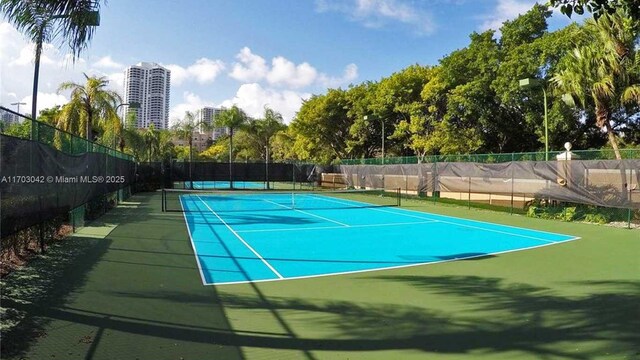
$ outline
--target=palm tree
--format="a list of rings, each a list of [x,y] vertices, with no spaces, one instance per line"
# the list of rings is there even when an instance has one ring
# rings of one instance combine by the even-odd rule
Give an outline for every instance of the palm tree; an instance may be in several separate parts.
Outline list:
[[[75,0],[41,0],[35,1],[13,0],[0,0],[0,10],[12,25],[36,43],[39,37],[46,42],[50,42],[56,35],[60,35],[62,42],[66,42],[69,46],[75,60],[89,44],[94,34],[94,26],[87,23],[93,19],[88,19],[87,14],[99,10],[100,1]],[[51,19],[58,19],[54,25]]]
[[[602,16],[598,22],[591,20],[586,24],[586,30],[593,40],[586,45],[576,48],[564,59],[564,68],[553,76],[552,83],[559,92],[564,93],[563,98],[571,105],[578,103],[585,109],[588,102],[594,106],[597,126],[606,131],[609,142],[615,152],[617,160],[621,158],[614,128],[611,123],[612,114],[622,108],[627,104],[640,104],[640,61],[634,46],[638,37],[637,26],[632,23],[619,12],[614,14]]]
[[[32,100],[32,117],[36,119],[39,70],[43,42],[50,42],[57,37],[61,38],[61,42],[67,42],[75,60],[88,45],[93,36],[95,26],[99,25],[99,1],[79,0],[40,0],[36,1],[14,0],[0,0],[0,10],[12,24],[35,44],[35,55],[34,76]],[[32,138],[35,134],[35,126],[32,130]]]
[[[248,136],[255,152],[264,156],[266,166],[270,162],[271,146],[271,138],[279,132],[287,128],[283,123],[283,119],[281,114],[267,107],[265,107],[263,118],[256,120],[252,120],[245,126],[244,131]],[[266,170],[267,172],[266,177],[268,181],[268,166]],[[269,188],[269,183],[267,180],[267,188]]]
[[[156,130],[154,125],[152,122],[143,134],[143,138],[147,149],[147,161],[151,162],[159,156],[160,150],[160,138],[159,131]]]
[[[122,153],[125,151],[125,144],[129,153],[131,153],[135,158],[140,160],[144,158],[145,152],[145,145],[143,137],[141,133],[135,128],[125,128],[122,135],[120,144]]]
[[[198,121],[198,112],[194,113],[186,110],[183,120],[175,124],[172,129],[177,137],[188,142],[189,146],[189,175],[191,186],[193,188],[192,178],[193,148],[193,135],[196,131],[207,130],[211,127],[210,123],[205,120]]]
[[[123,102],[120,95],[113,91],[106,89],[109,81],[104,77],[90,77],[84,74],[87,82],[83,85],[72,82],[66,82],[61,84],[58,89],[58,93],[71,89],[71,99],[69,103],[63,106],[58,122],[58,126],[63,130],[76,134],[80,134],[84,133],[87,140],[92,141],[92,128],[99,126],[115,135],[120,135],[121,127],[121,122],[115,110],[118,104]]]
[[[162,161],[171,159],[174,155],[174,145],[172,141],[172,133],[167,130],[159,131],[158,138],[158,159]]]
[[[233,176],[232,172],[233,150],[233,139],[234,131],[242,126],[246,123],[247,119],[247,115],[239,108],[235,105],[233,105],[232,108],[223,110],[216,118],[214,122],[216,127],[225,127],[229,129],[229,138],[230,142],[229,149],[229,175],[230,187],[233,188]]]

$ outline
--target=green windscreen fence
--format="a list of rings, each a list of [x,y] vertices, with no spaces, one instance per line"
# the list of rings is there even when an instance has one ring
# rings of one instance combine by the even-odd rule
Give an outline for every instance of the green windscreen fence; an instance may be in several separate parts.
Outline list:
[[[118,151],[86,140],[51,126],[20,115],[5,108],[1,108],[0,161],[0,206],[1,222],[0,234],[2,238],[59,217],[70,218],[75,227],[77,219],[81,217],[75,209],[94,200],[105,199],[106,194],[117,194],[113,197],[125,196],[129,187],[135,183],[136,166],[131,157]]]

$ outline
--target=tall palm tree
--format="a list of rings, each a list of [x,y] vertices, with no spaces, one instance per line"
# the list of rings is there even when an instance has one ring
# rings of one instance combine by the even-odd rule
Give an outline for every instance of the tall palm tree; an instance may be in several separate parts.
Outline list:
[[[172,129],[178,138],[188,142],[189,146],[189,175],[191,188],[192,186],[193,188],[192,177],[193,149],[193,133],[201,131],[205,131],[211,128],[210,122],[204,120],[198,120],[199,114],[198,112],[194,112],[186,111],[183,119],[174,125]]]
[[[244,111],[239,108],[235,105],[233,105],[232,108],[223,110],[215,119],[214,124],[217,127],[225,127],[229,129],[229,138],[230,142],[229,149],[229,175],[230,187],[233,188],[233,173],[232,169],[233,153],[233,136],[235,130],[241,127],[245,124],[247,120],[247,116]]]
[[[143,138],[147,149],[147,161],[150,162],[154,161],[159,155],[160,151],[160,136],[159,131],[155,129],[155,127],[152,122],[143,134]]]
[[[597,126],[606,131],[609,142],[613,149],[617,159],[621,159],[614,128],[611,123],[612,114],[627,104],[640,104],[640,71],[638,51],[635,47],[635,43],[638,39],[638,26],[625,17],[619,10],[616,14],[602,16],[598,22],[592,20],[588,21],[585,29],[592,40],[587,45],[576,48],[564,59],[564,67],[552,77],[552,82],[559,93],[564,93],[563,98],[571,105],[578,103],[585,109],[589,102],[594,106]]]
[[[271,139],[279,132],[287,128],[283,123],[283,119],[281,114],[265,106],[264,114],[261,119],[253,120],[249,121],[244,128],[244,132],[250,140],[251,147],[255,153],[260,154],[265,160],[265,164],[269,164],[272,151],[271,150]],[[266,177],[268,180],[268,166],[266,170],[267,172]],[[267,180],[267,188],[269,187],[269,183]]]
[[[100,1],[90,0],[40,0],[36,1],[14,0],[0,0],[0,11],[5,14],[8,21],[35,43],[39,42],[38,37],[42,36],[45,42],[50,42],[54,36],[59,35],[62,42],[66,42],[69,46],[75,60],[88,45],[93,37],[95,28],[88,24],[86,16],[89,12],[99,10]],[[57,19],[55,23],[50,20]]]
[[[121,122],[115,110],[118,104],[123,102],[120,95],[114,91],[107,89],[108,81],[105,77],[90,77],[84,73],[86,81],[84,85],[72,82],[65,82],[60,85],[58,89],[58,93],[65,91],[71,90],[71,98],[69,103],[63,106],[58,122],[58,127],[66,131],[76,134],[84,134],[87,140],[92,141],[93,139],[92,132],[93,128],[98,126],[111,132],[115,135],[120,135],[121,127]]]
[[[99,25],[99,11],[100,1],[84,0],[39,0],[35,1],[15,0],[0,0],[0,10],[12,24],[35,44],[35,57],[31,115],[35,119],[37,115],[37,105],[40,59],[44,42],[50,42],[55,38],[59,38],[62,43],[66,42],[70,48],[74,61],[88,45],[93,36],[95,26]],[[32,137],[36,135],[34,126],[32,130]]]

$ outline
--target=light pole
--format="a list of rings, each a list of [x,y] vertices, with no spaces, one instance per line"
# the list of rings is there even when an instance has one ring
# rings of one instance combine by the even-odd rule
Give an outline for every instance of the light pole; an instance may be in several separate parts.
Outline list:
[[[11,105],[17,105],[17,109],[16,112],[19,113],[20,113],[20,105],[26,105],[26,103],[24,102],[13,102],[15,103],[11,103]],[[17,116],[15,115],[12,116],[14,120],[12,121],[17,122],[19,121],[19,120]]]
[[[539,87],[542,89],[544,98],[544,116],[545,138],[545,161],[549,161],[548,154],[549,156],[548,133],[548,120],[547,99],[547,95],[544,82],[542,80],[534,78],[519,79],[519,87],[525,89],[529,89]]]
[[[47,19],[43,20],[38,31],[38,35],[36,43],[34,74],[32,97],[32,109],[31,118],[35,121],[37,117],[37,99],[39,75],[40,60],[42,49],[44,33],[44,30],[50,20],[51,21],[57,19],[66,18],[70,17],[70,14],[65,14],[63,15],[53,15]],[[83,11],[81,17],[87,26],[100,26],[100,17],[98,11]],[[36,140],[37,136],[37,128],[34,123],[31,130],[31,136],[32,140]]]
[[[15,112],[20,113],[20,105],[26,105],[26,103],[24,102],[13,102],[15,103],[11,103],[11,105],[17,105],[17,111]]]
[[[385,126],[384,121],[381,117],[380,119],[381,125],[381,154],[382,158],[381,161],[384,166],[385,158]],[[369,116],[365,115],[363,120],[367,120]]]

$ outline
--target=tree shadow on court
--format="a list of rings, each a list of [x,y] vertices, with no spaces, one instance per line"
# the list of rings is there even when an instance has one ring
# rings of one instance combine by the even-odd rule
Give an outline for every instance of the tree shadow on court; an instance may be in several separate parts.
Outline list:
[[[76,237],[68,239],[49,248],[46,254],[42,255],[24,268],[13,273],[2,280],[2,337],[1,352],[3,358],[23,354],[33,342],[39,338],[47,335],[45,329],[50,320],[46,313],[52,309],[65,304],[68,295],[85,283],[87,275],[99,259],[103,256],[110,244],[109,240]]]
[[[415,276],[383,276],[376,279],[397,282],[403,282],[432,294],[444,295],[473,303],[475,314],[484,316],[480,319],[475,316],[458,318],[470,323],[474,331],[466,334],[477,340],[477,344],[495,351],[523,350],[533,355],[544,356],[554,344],[573,343],[577,349],[582,344],[591,343],[593,354],[587,354],[586,359],[592,355],[621,354],[640,357],[640,297],[640,281],[582,281],[565,284],[570,288],[580,289],[577,295],[562,295],[553,289],[521,283],[508,283],[502,279],[473,276],[441,276],[437,277]],[[460,334],[453,334],[451,351],[470,350],[467,345],[455,340]],[[562,356],[572,357],[567,353]]]
[[[333,328],[335,334],[334,338],[311,339],[305,338],[270,339],[259,337],[233,339],[235,344],[290,349],[345,351],[366,351],[404,349],[420,350],[426,353],[465,354],[476,351],[499,354],[516,351],[537,358],[588,359],[605,356],[640,357],[640,335],[637,330],[640,326],[640,281],[585,281],[569,285],[590,289],[590,293],[573,296],[558,295],[551,289],[519,283],[507,283],[500,279],[471,276],[444,276],[436,277],[414,276],[386,276],[376,278],[384,281],[403,282],[422,289],[436,296],[443,295],[450,301],[458,301],[467,305],[465,311],[453,312],[431,309],[427,297],[424,306],[390,305],[374,305],[344,301],[311,301],[298,298],[242,296],[225,293],[219,297],[225,307],[250,310],[257,309],[280,312],[285,320],[288,311],[307,313],[311,325]]]
[[[195,342],[201,343],[199,351],[224,359],[243,359],[239,348],[221,346],[216,338],[228,336],[230,326],[221,308],[210,305],[217,296],[213,288],[204,288],[198,283],[194,292],[207,294],[209,306],[202,309],[205,318],[215,318],[215,324],[202,326],[179,317],[158,316],[152,311],[137,317],[126,317],[127,299],[110,301],[108,309],[98,304],[93,307],[84,292],[90,281],[100,292],[109,290],[98,285],[105,276],[117,276],[127,272],[112,273],[110,265],[98,269],[96,265],[114,263],[118,266],[137,266],[144,278],[157,280],[158,272],[166,268],[173,270],[187,270],[178,276],[197,276],[197,267],[180,266],[174,254],[168,251],[157,251],[172,258],[150,254],[145,258],[153,261],[137,261],[123,255],[139,249],[168,249],[179,248],[181,253],[189,247],[186,229],[176,233],[175,228],[184,224],[182,216],[170,216],[155,215],[160,204],[149,204],[151,196],[144,195],[134,198],[140,202],[130,215],[120,216],[128,210],[117,209],[90,223],[91,227],[116,223],[120,226],[106,238],[71,237],[51,247],[48,252],[25,267],[2,280],[2,298],[1,319],[2,341],[1,358],[59,358],[82,357],[86,359],[99,358],[156,358],[180,353],[191,354],[186,345]],[[120,332],[133,340],[128,348],[112,348],[114,343],[107,333]],[[139,283],[140,277],[131,276],[124,288],[138,289],[148,284]],[[137,348],[136,335],[154,346]],[[170,310],[178,314],[186,309],[174,304]],[[179,237],[182,246],[174,245]],[[143,228],[143,235],[134,237]],[[184,259],[185,253],[177,256]]]

